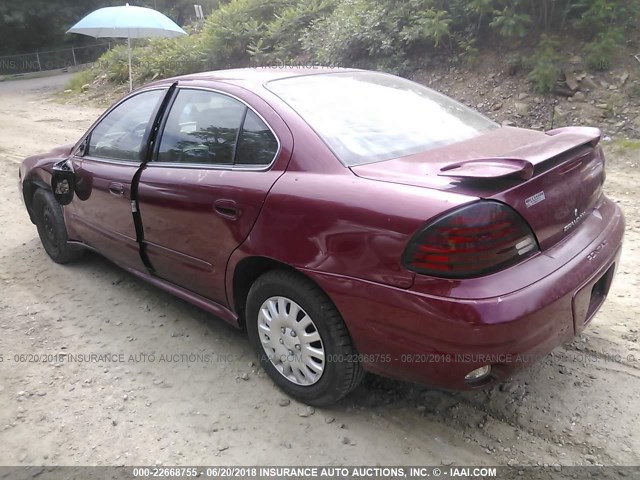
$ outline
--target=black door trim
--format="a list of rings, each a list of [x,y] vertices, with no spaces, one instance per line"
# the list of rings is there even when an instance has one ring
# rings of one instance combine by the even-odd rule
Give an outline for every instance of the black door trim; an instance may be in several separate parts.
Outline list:
[[[160,104],[156,109],[154,119],[145,133],[147,140],[141,154],[142,163],[134,175],[131,184],[131,207],[136,235],[136,240],[139,246],[140,256],[143,263],[151,275],[154,273],[153,266],[149,259],[145,249],[143,225],[138,203],[138,188],[141,175],[147,164],[150,161],[154,151],[161,125],[174,98],[178,82],[174,82],[169,88],[165,96]]]

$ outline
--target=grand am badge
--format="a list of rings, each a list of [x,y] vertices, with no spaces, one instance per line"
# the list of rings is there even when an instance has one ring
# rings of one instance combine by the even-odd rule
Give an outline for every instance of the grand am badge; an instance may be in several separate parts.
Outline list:
[[[575,219],[564,227],[563,231],[566,232],[575,226],[586,216],[587,212],[585,211],[584,211],[578,215],[578,211],[576,208],[574,212]]]

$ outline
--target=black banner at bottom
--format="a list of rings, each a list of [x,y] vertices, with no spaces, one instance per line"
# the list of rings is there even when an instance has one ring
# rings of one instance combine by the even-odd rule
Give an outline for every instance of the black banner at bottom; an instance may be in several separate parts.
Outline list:
[[[0,480],[136,480],[159,479],[171,480],[178,479],[240,479],[259,480],[364,479],[371,480],[404,479],[410,480],[439,479],[478,479],[569,480],[594,478],[603,479],[640,479],[640,466],[573,466],[569,467],[493,466],[248,466],[244,467],[222,466],[131,466],[120,467],[99,466],[0,466]]]

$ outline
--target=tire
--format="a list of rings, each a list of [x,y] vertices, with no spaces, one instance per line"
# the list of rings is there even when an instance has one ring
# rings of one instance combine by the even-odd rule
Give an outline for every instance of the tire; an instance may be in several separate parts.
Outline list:
[[[50,191],[39,188],[35,193],[32,204],[38,232],[42,245],[49,256],[54,262],[62,264],[76,260],[82,256],[84,252],[81,247],[74,246],[67,244],[68,238],[61,205],[55,199],[53,195]]]
[[[298,273],[284,270],[269,271],[257,279],[249,291],[246,312],[246,326],[250,341],[258,356],[259,362],[274,382],[290,396],[310,405],[323,406],[334,403],[355,389],[363,378],[364,371],[357,360],[357,353],[341,316],[329,298],[320,288]]]

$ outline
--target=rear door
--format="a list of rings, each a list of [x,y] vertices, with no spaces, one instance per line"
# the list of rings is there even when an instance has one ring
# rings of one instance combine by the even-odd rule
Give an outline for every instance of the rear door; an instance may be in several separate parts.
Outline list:
[[[164,123],[154,158],[141,173],[137,195],[143,230],[142,248],[155,275],[216,302],[226,305],[225,280],[226,264],[232,252],[248,235],[256,220],[268,192],[286,167],[291,152],[291,140],[287,130],[279,126],[279,133],[267,124],[268,120],[242,100],[226,93],[207,89],[179,87]],[[270,108],[256,97],[264,113],[284,125]]]
[[[144,91],[128,98],[109,111],[94,127],[71,159],[76,176],[76,197],[65,210],[81,239],[103,255],[124,266],[145,270],[140,258],[131,204],[131,187],[134,176],[142,164],[152,124],[162,100],[167,92],[167,88]]]

